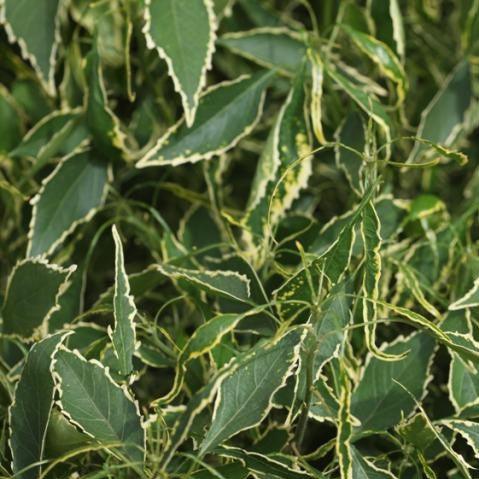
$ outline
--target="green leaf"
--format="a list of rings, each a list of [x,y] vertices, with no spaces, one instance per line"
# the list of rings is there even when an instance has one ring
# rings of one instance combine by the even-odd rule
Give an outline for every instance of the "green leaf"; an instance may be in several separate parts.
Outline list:
[[[447,419],[440,422],[445,425],[455,432],[458,432],[464,438],[474,451],[476,459],[479,455],[479,424],[475,422],[456,419]]]
[[[471,104],[472,98],[472,91],[469,62],[463,60],[454,70],[449,76],[421,115],[421,119],[416,136],[440,145],[449,146],[453,143],[458,135],[465,120],[465,115]],[[408,163],[417,163],[421,155],[425,153],[426,146],[418,142],[415,145],[408,159]]]
[[[308,49],[308,57],[311,67],[312,86],[311,87],[311,104],[310,108],[311,112],[311,121],[313,130],[317,141],[321,144],[327,143],[324,133],[322,123],[323,112],[322,109],[323,94],[324,72],[324,66],[320,55],[315,51],[311,49]]]
[[[3,322],[3,334],[19,336],[25,338],[30,338],[38,332],[42,335],[46,333],[49,318],[59,307],[58,303],[60,297],[65,291],[69,285],[69,278],[75,269],[75,266],[65,269],[39,258],[21,260],[14,268],[9,277],[1,314]]]
[[[256,0],[237,0],[241,8],[251,21],[255,25],[259,27],[273,27],[281,25],[285,23],[281,17],[279,12],[271,7],[269,4]]]
[[[371,36],[356,30],[344,24],[342,27],[354,42],[373,62],[377,64],[381,72],[388,78],[397,84],[397,89],[398,103],[403,103],[408,85],[406,74],[402,65],[394,53],[387,45]]]
[[[89,436],[77,430],[77,428],[71,424],[63,414],[54,408],[52,409],[49,421],[45,443],[45,456],[49,458],[56,458],[68,453],[77,448],[84,446],[93,442]]]
[[[223,337],[234,329],[239,322],[244,319],[245,315],[231,314],[221,314],[212,318],[197,328],[189,339],[179,355],[177,362],[175,381],[171,390],[167,395],[156,400],[162,403],[170,402],[180,391],[182,386],[187,364],[192,360],[201,356],[212,350],[216,346],[220,343]]]
[[[361,455],[357,448],[353,446],[351,447],[352,457],[352,477],[355,479],[393,479],[396,477],[391,473],[384,469],[379,468],[371,462]]]
[[[475,307],[479,306],[479,278],[474,281],[473,287],[462,297],[458,299],[447,308],[452,311]]]
[[[340,370],[340,376],[339,380],[340,384],[340,389],[339,406],[337,418],[338,427],[336,439],[336,452],[338,457],[339,467],[341,473],[341,477],[353,477],[353,462],[351,441],[353,433],[351,410],[351,388],[349,379],[344,370]]]
[[[96,43],[86,58],[85,74],[88,89],[85,102],[86,110],[86,122],[93,138],[93,145],[102,155],[109,159],[119,156],[124,148],[124,136],[120,129],[119,121],[109,106],[103,78],[98,50]]]
[[[12,465],[13,471],[19,479],[36,479],[42,471],[42,466],[38,463],[44,459],[45,443],[51,410],[53,405],[54,389],[54,382],[50,370],[52,361],[56,351],[66,337],[66,333],[58,333],[43,340],[33,345],[28,354],[18,383],[16,387],[13,402],[9,410],[9,418],[11,434],[10,439],[10,446],[13,458]]]
[[[22,142],[9,153],[13,157],[25,157],[35,159],[34,169],[38,170],[51,158],[55,156],[64,156],[68,154],[87,139],[88,133],[81,121],[82,117],[79,110],[68,110],[64,111],[56,111],[42,118],[23,138]]]
[[[143,464],[145,434],[142,424],[138,406],[126,391],[115,384],[101,364],[95,361],[87,362],[79,353],[75,353],[62,349],[56,354],[54,365],[55,377],[60,393],[60,405],[63,412],[78,426],[86,433],[116,453],[120,454],[138,465]]]
[[[239,32],[227,33],[220,38],[217,43],[222,46],[227,48],[236,54],[240,55],[266,68],[273,68],[286,75],[291,76],[295,75],[301,67],[301,65],[306,54],[306,46],[298,34],[284,27],[264,27],[249,30],[244,32]]]
[[[370,188],[353,211],[348,213],[344,222],[331,243],[305,267],[302,268],[294,274],[285,282],[274,293],[279,303],[279,310],[283,316],[291,315],[295,311],[304,306],[304,302],[312,303],[317,292],[314,288],[319,287],[322,275],[329,280],[333,286],[340,281],[350,261],[355,238],[355,228],[361,217],[361,213],[373,194],[373,188]]]
[[[201,97],[193,124],[188,128],[183,119],[173,126],[137,164],[138,168],[159,165],[175,165],[207,159],[220,155],[236,145],[241,139],[253,130],[261,115],[263,107],[265,92],[274,74],[273,72],[261,72],[251,76],[243,76],[232,82],[223,82],[207,90]]]
[[[224,373],[220,373],[211,379],[205,386],[195,393],[189,401],[184,411],[179,416],[179,418],[174,427],[168,447],[164,453],[162,459],[161,464],[164,468],[170,462],[178,448],[188,435],[195,420],[202,412],[213,400],[221,383]]]
[[[176,267],[169,264],[156,265],[157,270],[174,280],[179,280],[183,281],[194,288],[205,291],[210,294],[240,301],[247,301],[250,296],[250,281],[246,276],[232,271],[224,271],[220,270],[212,271],[207,270],[201,271]]]
[[[214,451],[221,456],[240,460],[248,470],[254,473],[264,474],[267,478],[296,479],[305,479],[311,477],[310,475],[303,471],[299,470],[294,470],[287,465],[263,454],[258,453],[253,451],[249,451],[235,447],[227,446],[223,446]]]
[[[304,331],[299,328],[290,331],[275,341],[257,349],[233,365],[228,375],[221,383],[216,402],[211,425],[201,445],[201,454],[206,453],[225,440],[243,430],[253,427],[262,421],[272,406],[271,400],[275,392],[284,385],[287,378],[292,373],[298,357]]]
[[[434,442],[436,439],[436,435],[433,428],[430,427],[430,424],[426,416],[420,412],[405,421],[401,422],[396,428],[396,430],[402,438],[403,438],[410,444],[418,450],[425,452]]]
[[[76,22],[83,26],[95,39],[100,57],[105,66],[120,67],[126,62],[127,53],[125,51],[127,47],[128,39],[128,18],[123,5],[120,0],[112,0],[108,2],[90,2],[80,6],[73,3],[71,7],[71,13]]]
[[[346,295],[350,287],[350,283],[342,282],[332,289],[329,295],[320,306],[320,310],[317,317],[313,317],[313,324],[314,330],[317,340],[317,348],[314,357],[314,362],[315,380],[319,379],[319,375],[324,364],[332,358],[339,356],[342,345],[344,341],[346,332],[345,330],[351,321],[352,316],[350,310],[351,302],[351,298]]]
[[[10,151],[19,143],[22,138],[23,130],[23,122],[19,108],[14,99],[3,85],[0,85],[0,153],[6,153]]]
[[[59,298],[58,304],[59,308],[55,310],[48,320],[48,331],[53,334],[66,326],[72,323],[79,314],[82,308],[82,277],[83,275],[82,266],[80,266],[70,275],[70,285],[66,290]]]
[[[221,17],[229,12],[229,10],[234,2],[236,1],[234,0],[213,0],[214,11],[217,17]]]
[[[225,478],[232,479],[247,479],[248,475],[249,475],[248,470],[238,463],[230,463],[220,466],[215,466],[213,470],[210,465],[207,470],[205,469],[197,472],[192,475],[190,479],[215,479],[219,477],[218,474]]]
[[[107,190],[108,174],[107,164],[96,159],[91,151],[76,152],[64,158],[43,182],[40,191],[31,201],[33,208],[29,234],[29,241],[27,253],[30,257],[42,254],[51,254],[78,225],[91,219],[98,209],[104,202]]]
[[[383,131],[387,139],[390,139],[391,135],[390,118],[383,106],[376,98],[363,91],[359,85],[356,85],[344,75],[334,68],[327,64],[325,64],[325,71],[337,85],[349,95],[353,101],[375,121]]]
[[[160,272],[155,264],[153,264],[139,272],[128,275],[128,279],[131,289],[131,294],[135,297],[144,295],[166,281],[163,273]],[[112,305],[114,293],[114,285],[100,295],[100,296],[95,304],[96,307],[103,309]]]
[[[306,186],[312,170],[311,142],[305,112],[305,93],[304,88],[305,76],[304,67],[296,78],[293,86],[273,128],[270,133],[267,146],[260,158],[249,200],[248,208],[244,222],[246,229],[245,238],[252,248],[249,254],[253,257],[257,255],[256,249],[262,245],[266,249],[271,233],[277,223],[299,195],[300,191]],[[294,163],[299,160],[299,164]]]
[[[215,40],[216,20],[211,0],[147,0],[145,11],[145,26],[144,30],[149,48],[157,50],[159,55],[167,62],[169,74],[173,81],[176,90],[181,96],[187,126],[191,126],[194,121],[200,93],[206,83],[206,73],[211,67],[212,58],[215,48]]]
[[[389,45],[402,59],[405,54],[405,37],[403,19],[399,5],[398,0],[371,0],[369,3],[370,11],[376,25],[376,37]]]
[[[351,412],[361,423],[361,430],[365,431],[374,430],[384,430],[398,423],[402,417],[406,417],[414,411],[416,404],[409,394],[397,383],[402,384],[419,402],[424,395],[426,386],[431,379],[429,375],[430,365],[435,349],[435,340],[425,332],[419,332],[406,338],[400,337],[392,343],[381,349],[385,353],[397,355],[407,353],[404,359],[393,361],[384,361],[375,357],[370,357],[366,364],[362,377],[352,396]]]
[[[53,95],[55,91],[54,75],[57,51],[60,40],[59,23],[60,11],[63,7],[61,0],[46,0],[39,2],[32,0],[4,0],[0,16],[0,23],[4,24],[7,32],[9,41],[18,43],[23,57],[29,60],[47,91]]]
[[[351,112],[345,119],[335,133],[335,137],[338,143],[335,147],[335,156],[337,168],[343,171],[350,185],[354,192],[360,195],[363,188],[362,181],[362,175],[364,164],[362,156],[365,145],[365,132],[363,122],[359,112]],[[346,147],[351,148],[356,151],[352,151]],[[344,148],[340,143],[346,146]]]
[[[364,249],[364,258],[362,290],[362,309],[366,344],[368,349],[376,356],[386,360],[398,360],[398,356],[386,354],[378,349],[376,345],[377,309],[377,301],[379,298],[379,283],[381,275],[382,264],[380,252],[382,241],[380,234],[380,222],[373,203],[369,201],[362,211],[361,231]]]
[[[479,392],[479,375],[477,371],[472,368],[456,353],[451,353],[451,360],[448,385],[450,399],[457,413],[459,413],[465,408],[478,402]]]
[[[115,226],[112,226],[112,233],[115,245],[115,291],[113,300],[115,325],[113,332],[110,327],[108,332],[112,342],[115,353],[118,359],[118,364],[119,372],[125,376],[131,373],[133,369],[133,355],[137,347],[136,334],[134,319],[137,312],[133,297],[130,293],[130,286],[125,268],[123,249],[120,237]]]

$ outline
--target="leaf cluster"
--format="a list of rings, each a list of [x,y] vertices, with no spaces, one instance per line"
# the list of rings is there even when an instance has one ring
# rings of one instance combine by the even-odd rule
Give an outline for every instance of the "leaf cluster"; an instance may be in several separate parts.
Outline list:
[[[479,0],[2,0],[0,10],[0,478],[41,479],[71,478],[286,479],[399,479],[474,478],[479,466],[479,160],[479,69]]]

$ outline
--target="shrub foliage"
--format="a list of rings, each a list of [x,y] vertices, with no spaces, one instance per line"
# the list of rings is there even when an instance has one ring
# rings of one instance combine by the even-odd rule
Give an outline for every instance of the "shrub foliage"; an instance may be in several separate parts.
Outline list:
[[[280,478],[411,479],[472,478],[479,465],[479,269],[478,242],[479,176],[477,166],[479,0],[2,0],[0,8],[0,207],[1,325],[0,348],[0,476],[7,478]]]

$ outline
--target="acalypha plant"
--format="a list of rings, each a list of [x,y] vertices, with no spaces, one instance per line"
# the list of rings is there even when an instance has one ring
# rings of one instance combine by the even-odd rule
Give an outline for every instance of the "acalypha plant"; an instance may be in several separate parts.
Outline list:
[[[479,0],[0,0],[0,479],[474,479],[479,462]]]

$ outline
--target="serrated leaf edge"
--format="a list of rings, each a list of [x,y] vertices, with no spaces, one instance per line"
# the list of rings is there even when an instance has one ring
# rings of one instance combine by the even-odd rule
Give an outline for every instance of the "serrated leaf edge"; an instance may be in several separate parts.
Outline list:
[[[197,89],[193,97],[193,107],[191,108],[181,83],[175,72],[174,64],[171,58],[162,47],[158,46],[151,35],[151,15],[150,10],[151,0],[145,0],[144,14],[143,18],[144,22],[144,26],[142,31],[145,36],[147,47],[152,50],[156,50],[159,55],[167,64],[169,76],[173,81],[175,91],[180,94],[187,126],[189,127],[193,124],[201,93],[206,84],[206,72],[212,68],[212,61],[213,55],[216,49],[216,33],[218,25],[212,0],[202,0],[207,11],[209,23],[209,28],[210,32],[206,55]]]
[[[51,270],[65,275],[65,278],[60,285],[56,295],[55,296],[55,303],[46,314],[40,325],[35,328],[30,336],[25,337],[15,333],[8,334],[2,333],[6,336],[18,339],[23,342],[28,342],[37,337],[38,333],[42,334],[48,332],[48,322],[53,313],[61,309],[59,302],[60,298],[71,285],[70,276],[76,271],[77,267],[76,265],[72,265],[66,268],[65,268],[53,263],[49,263],[44,256],[37,256],[33,257],[27,257],[17,262],[11,271],[8,278],[5,293],[5,298],[8,298],[11,282],[15,272],[22,266],[27,263],[41,264]],[[1,322],[3,325],[3,317]]]
[[[20,49],[22,58],[30,62],[41,84],[50,96],[54,96],[56,92],[56,88],[54,80],[57,53],[61,40],[60,26],[61,12],[66,9],[67,3],[60,0],[57,9],[55,20],[55,25],[54,40],[49,60],[49,77],[45,79],[42,72],[39,67],[35,56],[29,52],[28,46],[22,37],[17,37],[14,32],[13,29],[6,19],[6,6],[4,1],[0,2],[0,22],[4,27],[7,34],[8,41],[11,43],[17,43]]]
[[[90,150],[81,145],[71,153],[62,158],[52,172],[42,180],[41,187],[37,194],[30,200],[30,204],[32,207],[32,216],[29,225],[29,229],[27,237],[28,241],[27,250],[27,256],[29,256],[32,246],[34,228],[36,220],[38,204],[44,192],[46,187],[53,179],[64,164],[70,159],[79,154],[85,153]],[[45,257],[51,255],[58,246],[63,243],[66,238],[75,230],[78,225],[85,223],[91,220],[94,216],[104,205],[108,192],[108,185],[112,180],[112,172],[111,165],[107,165],[107,181],[105,184],[102,197],[98,206],[91,209],[89,211],[84,217],[74,221],[70,227],[62,233],[60,237],[49,247],[47,251],[38,256]]]
[[[271,69],[275,69],[279,72],[288,77],[294,76],[294,73],[263,60],[259,59],[255,56],[228,45],[222,45],[221,40],[249,38],[259,34],[270,34],[280,36],[285,35],[299,42],[303,43],[301,35],[285,26],[280,26],[278,27],[257,27],[246,31],[230,32],[223,35],[219,38],[219,44],[234,53],[253,62],[262,67]]]
[[[115,304],[115,298],[117,297],[118,291],[116,278],[118,275],[123,276],[126,286],[125,296],[126,296],[128,303],[132,309],[132,311],[128,316],[127,320],[130,325],[133,336],[134,348],[133,354],[137,351],[140,345],[137,340],[135,323],[133,321],[137,313],[137,309],[133,297],[130,293],[130,285],[124,262],[124,256],[122,243],[117,229],[114,224],[112,227],[112,234],[115,245],[115,274],[114,297],[113,299],[114,307],[115,329],[113,330],[109,324],[107,329],[107,333],[112,343],[114,353],[120,363],[121,361],[115,343],[113,335],[118,325],[117,314]]]
[[[437,350],[439,349],[439,345],[435,344],[427,365],[426,368],[426,377],[424,382],[422,394],[415,400],[420,403],[423,401],[427,394],[428,387],[434,378],[432,371],[432,367]],[[379,350],[382,351],[391,346],[401,343],[406,343],[421,333],[428,333],[423,330],[418,330],[407,336],[401,335],[397,336],[394,340],[388,343],[384,342],[379,346]],[[372,352],[368,352],[363,365],[360,369],[358,376],[358,380],[352,392],[353,397],[359,383],[363,380],[363,378],[367,367],[372,359],[378,359]],[[409,415],[404,416],[404,419],[408,419],[413,416],[416,410],[415,406]],[[369,432],[367,429],[363,432]]]
[[[143,431],[143,459],[146,459],[146,424],[142,415],[141,415],[139,403],[131,394],[126,385],[118,385],[114,380],[109,372],[109,368],[105,366],[99,361],[95,359],[88,360],[82,356],[80,352],[76,349],[71,350],[62,345],[57,349],[74,354],[79,359],[84,362],[94,366],[102,370],[108,381],[115,387],[122,391],[126,399],[134,405],[137,415],[140,420],[140,425]],[[55,387],[59,397],[56,403],[64,417],[72,424],[76,426],[84,433],[98,442],[94,435],[85,430],[78,422],[74,420],[71,416],[65,409],[62,402],[63,391],[62,388],[62,378],[55,370],[56,359],[54,358],[50,366],[50,370],[55,383]]]
[[[13,431],[11,426],[12,424],[12,418],[11,416],[12,410],[15,404],[16,394],[18,385],[18,381],[13,392],[12,397],[13,398],[12,402],[8,408],[8,428],[9,432],[8,439],[8,446],[10,451],[12,455],[12,459],[10,463],[12,471],[14,471],[13,450],[11,442]],[[59,342],[52,353],[50,357],[51,361],[50,364],[50,369],[56,353],[58,351],[66,337],[73,333],[68,331],[64,333],[55,333],[62,335]],[[54,403],[55,391],[55,384],[54,384],[52,394],[50,411],[49,412],[49,420]],[[47,431],[48,428],[45,428],[44,435],[42,439],[42,454],[43,456]],[[42,339],[48,339],[56,334],[52,334]],[[29,352],[35,347],[40,343],[35,343],[32,347]],[[40,473],[42,466],[40,463]],[[52,380],[54,383],[53,375],[52,376]]]
[[[195,163],[202,160],[209,160],[215,156],[220,156],[236,146],[240,141],[254,130],[262,115],[266,96],[266,87],[261,95],[256,116],[252,122],[229,144],[221,148],[204,153],[195,153],[185,156],[177,156],[174,160],[168,161],[160,159],[154,160],[149,159],[155,156],[162,146],[167,143],[171,135],[175,133],[185,120],[184,116],[177,123],[170,127],[160,139],[156,142],[155,146],[142,157],[135,165],[136,168],[143,168],[151,166],[160,166],[164,165],[177,166],[186,163]],[[204,96],[219,88],[229,86],[251,78],[251,75],[240,75],[237,79],[224,81],[214,85],[207,89],[200,95],[200,99]]]
[[[238,430],[233,434],[235,435],[241,432],[258,426],[264,419],[273,406],[273,397],[278,390],[285,386],[288,378],[294,371],[296,367],[303,341],[307,333],[307,328],[298,327],[288,331],[284,334],[280,336],[274,341],[268,344],[265,349],[266,351],[272,349],[282,339],[296,329],[303,329],[302,333],[297,345],[294,346],[290,364],[286,372],[283,376],[281,384],[272,392],[269,402],[258,421],[253,424]],[[249,361],[257,355],[257,351],[254,351],[245,357],[233,364],[221,381],[221,385],[224,380],[235,373],[242,365],[245,361]],[[216,396],[212,418],[210,424],[214,423],[221,401],[221,388],[218,388],[218,392]],[[202,454],[210,448],[209,444],[207,448],[204,448],[204,441],[199,453]],[[222,442],[226,441],[228,438],[222,441]]]

